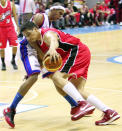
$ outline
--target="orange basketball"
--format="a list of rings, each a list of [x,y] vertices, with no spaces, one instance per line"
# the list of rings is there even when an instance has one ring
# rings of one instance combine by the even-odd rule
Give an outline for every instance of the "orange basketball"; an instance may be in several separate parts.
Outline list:
[[[52,60],[50,64],[50,57],[48,56],[44,59],[43,64],[43,65],[48,71],[53,72],[57,71],[62,65],[62,59],[63,58],[59,57],[59,61],[56,61],[56,63],[53,61]]]

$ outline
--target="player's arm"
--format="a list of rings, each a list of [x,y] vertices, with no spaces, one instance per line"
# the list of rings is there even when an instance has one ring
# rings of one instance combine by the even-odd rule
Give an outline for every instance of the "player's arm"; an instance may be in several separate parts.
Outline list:
[[[49,55],[50,56],[50,60],[54,60],[55,63],[57,59],[58,61],[59,59],[59,55],[56,50],[59,46],[59,42],[57,41],[59,41],[59,37],[58,37],[57,33],[50,31],[49,31],[44,35],[44,39],[43,39],[45,43],[46,43],[49,48],[49,49],[45,55],[45,57],[44,58]]]
[[[16,11],[15,3],[14,0],[12,0],[12,4],[11,2],[12,6],[12,11],[15,22],[17,26],[17,30],[19,34],[19,28],[18,21],[18,17]]]

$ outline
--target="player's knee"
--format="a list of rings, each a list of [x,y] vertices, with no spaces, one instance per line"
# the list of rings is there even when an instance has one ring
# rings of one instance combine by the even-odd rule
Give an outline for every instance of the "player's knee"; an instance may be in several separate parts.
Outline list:
[[[61,72],[55,72],[55,73],[51,75],[51,79],[54,81],[58,81],[56,82],[60,81],[61,76],[60,73]]]
[[[58,86],[59,88],[63,88],[64,86],[65,84],[66,86],[67,80],[63,78],[63,76],[59,73],[61,72],[56,72],[52,75],[51,79],[53,80],[54,84]]]
[[[50,74],[50,78],[53,80],[56,80],[57,78],[56,77],[58,76],[56,72],[51,75]]]
[[[31,76],[31,80],[34,82],[36,82],[38,78],[38,74],[34,74]]]

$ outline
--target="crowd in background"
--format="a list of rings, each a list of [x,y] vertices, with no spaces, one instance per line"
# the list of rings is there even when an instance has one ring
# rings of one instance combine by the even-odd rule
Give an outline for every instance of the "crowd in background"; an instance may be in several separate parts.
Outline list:
[[[60,2],[65,8],[65,12],[63,16],[59,20],[55,21],[53,21],[53,26],[58,29],[64,29],[68,27],[74,28],[75,27],[94,26],[108,25],[113,24],[117,24],[122,25],[122,0],[104,0],[103,2],[99,2],[99,1],[95,4],[93,8],[89,8],[87,5],[87,1],[85,0],[26,0],[26,4],[28,4],[29,5],[24,8],[25,3],[25,0],[15,0],[15,2],[17,7],[19,18],[19,22],[21,26],[22,22],[22,19],[25,21],[26,21],[31,18],[33,14],[38,13],[48,13],[48,11],[52,4],[53,4],[56,2]],[[22,15],[28,13],[30,15]],[[24,17],[22,18],[21,16],[22,16]]]

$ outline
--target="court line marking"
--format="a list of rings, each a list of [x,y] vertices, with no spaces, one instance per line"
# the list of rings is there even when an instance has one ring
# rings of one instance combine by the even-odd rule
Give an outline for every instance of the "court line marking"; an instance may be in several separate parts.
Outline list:
[[[109,64],[113,64],[111,62],[104,60],[91,60],[91,62],[98,63],[102,63]]]
[[[120,54],[92,54],[91,52],[91,56],[99,56],[101,57],[106,56],[110,56],[108,57],[113,56],[120,56]]]
[[[118,55],[120,56],[114,56],[107,58],[107,61],[112,63],[121,64],[122,64],[122,55]]]
[[[23,81],[0,81],[0,83],[21,83]]]
[[[120,90],[110,89],[100,88],[88,87],[84,87],[86,88],[99,90],[110,91],[116,93],[114,92],[119,93],[117,92],[122,93],[122,91]]]
[[[32,89],[28,90],[34,95],[32,97],[22,101],[23,102],[25,103],[32,100],[33,99],[35,99],[38,95],[38,93]],[[16,87],[3,86],[0,86],[1,89],[1,87],[12,88],[18,88]]]
[[[0,81],[0,83],[15,83],[15,81]],[[38,93],[35,93],[37,92],[32,89],[29,90],[34,92],[34,95],[38,96]],[[12,86],[13,87],[5,86],[0,86],[0,88],[3,87],[12,88],[16,88],[18,87],[14,87]],[[113,89],[111,89],[99,88],[92,88],[95,89],[102,89],[100,90],[104,89],[107,90],[111,90]],[[16,83],[20,83],[22,81],[16,81]],[[114,90],[112,91],[120,91],[118,90]],[[87,88],[91,88],[93,87],[89,87]],[[122,92],[121,90],[120,92]]]
[[[39,94],[35,91],[31,89],[28,91],[32,92],[33,96],[27,99],[22,101],[22,103],[25,103],[32,100],[33,99],[35,99],[38,95]],[[1,87],[12,88],[16,88],[18,87],[14,87],[12,86],[13,87],[7,86],[0,86],[1,89]],[[30,111],[38,108],[34,108],[26,111],[22,111],[25,112]],[[40,108],[45,107],[49,107],[46,105],[44,105],[39,107],[42,107]],[[3,120],[0,120],[1,123]],[[18,112],[21,113],[23,112]],[[27,103],[26,105],[28,105]],[[33,105],[32,103],[31,105]],[[2,101],[2,103],[3,103],[3,102]]]

